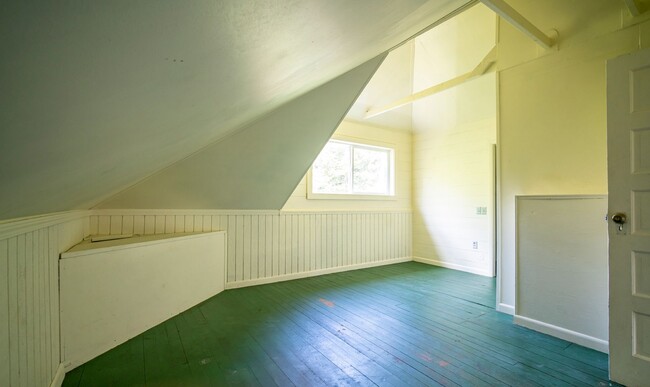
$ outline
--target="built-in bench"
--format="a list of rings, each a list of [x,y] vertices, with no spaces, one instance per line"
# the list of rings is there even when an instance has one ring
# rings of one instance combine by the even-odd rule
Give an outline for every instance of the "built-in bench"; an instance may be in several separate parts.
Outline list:
[[[211,232],[136,236],[93,242],[88,238],[60,255],[60,266],[61,328],[63,344],[63,361],[68,371],[181,312],[223,291],[225,282],[226,231]]]

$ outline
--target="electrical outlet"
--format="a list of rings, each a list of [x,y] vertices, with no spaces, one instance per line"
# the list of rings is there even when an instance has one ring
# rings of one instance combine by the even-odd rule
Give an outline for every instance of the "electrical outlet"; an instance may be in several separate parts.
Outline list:
[[[487,215],[487,207],[476,207],[476,215]]]
[[[473,241],[472,244],[472,248],[474,249],[478,249],[478,241]]]

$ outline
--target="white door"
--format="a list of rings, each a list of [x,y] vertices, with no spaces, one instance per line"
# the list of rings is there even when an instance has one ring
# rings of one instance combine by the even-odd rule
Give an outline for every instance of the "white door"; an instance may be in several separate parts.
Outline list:
[[[650,386],[650,49],[608,61],[607,74],[608,154],[609,225],[610,250],[609,255],[610,289],[610,379],[631,386]],[[613,221],[616,213],[624,214],[626,218],[622,226]]]

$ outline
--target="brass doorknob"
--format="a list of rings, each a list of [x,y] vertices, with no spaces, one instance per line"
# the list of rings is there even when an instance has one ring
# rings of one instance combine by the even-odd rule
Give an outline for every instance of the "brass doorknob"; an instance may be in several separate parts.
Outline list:
[[[626,215],[623,213],[617,213],[611,217],[613,222],[621,225],[625,223],[626,223]]]

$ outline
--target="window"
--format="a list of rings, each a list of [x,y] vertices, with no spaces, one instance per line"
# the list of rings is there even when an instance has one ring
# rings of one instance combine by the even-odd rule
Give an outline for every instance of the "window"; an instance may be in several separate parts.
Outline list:
[[[338,140],[330,140],[313,163],[310,177],[308,197],[316,199],[379,199],[394,196],[394,151],[390,148]]]

